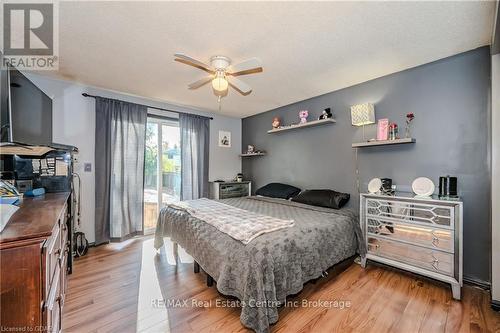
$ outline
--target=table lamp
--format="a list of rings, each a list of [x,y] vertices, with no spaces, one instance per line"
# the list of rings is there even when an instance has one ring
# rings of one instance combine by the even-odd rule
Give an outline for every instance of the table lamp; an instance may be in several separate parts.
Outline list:
[[[352,126],[363,126],[363,141],[366,141],[365,136],[364,125],[375,124],[375,109],[373,103],[365,103],[363,104],[359,104],[351,106],[351,110]]]

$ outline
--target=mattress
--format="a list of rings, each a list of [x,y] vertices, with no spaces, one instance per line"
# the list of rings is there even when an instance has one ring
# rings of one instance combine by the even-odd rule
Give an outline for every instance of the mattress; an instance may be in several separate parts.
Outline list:
[[[296,223],[291,227],[261,235],[246,245],[184,211],[174,207],[165,207],[160,212],[155,235],[155,248],[160,248],[163,244],[163,237],[167,236],[182,247],[199,263],[201,267],[217,281],[217,289],[223,294],[236,297],[241,301],[242,309],[240,319],[243,325],[258,332],[269,332],[269,326],[278,321],[278,309],[285,301],[288,295],[297,294],[307,281],[320,277],[325,270],[357,253],[363,256],[366,252],[357,214],[349,209],[336,210],[297,203],[279,199],[260,197],[245,197],[221,200],[223,203],[246,210],[283,219],[293,219]]]

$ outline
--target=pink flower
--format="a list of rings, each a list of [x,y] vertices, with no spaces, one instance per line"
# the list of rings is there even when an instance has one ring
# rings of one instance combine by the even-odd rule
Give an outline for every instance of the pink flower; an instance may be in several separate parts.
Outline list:
[[[409,113],[407,113],[406,116],[406,123],[409,124],[415,117],[413,113],[411,112]]]

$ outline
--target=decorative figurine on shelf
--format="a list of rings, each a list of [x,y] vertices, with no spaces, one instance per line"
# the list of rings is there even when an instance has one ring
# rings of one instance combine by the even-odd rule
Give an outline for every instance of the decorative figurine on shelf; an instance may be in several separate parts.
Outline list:
[[[275,129],[279,128],[281,124],[280,119],[279,117],[274,117],[272,122],[272,126],[274,130]]]
[[[247,148],[247,154],[251,154],[255,153],[255,146],[251,145],[248,145]]]
[[[330,108],[326,108],[319,117],[318,120],[328,119],[333,117],[332,112],[331,114],[331,110]]]
[[[390,123],[389,128],[389,140],[394,140],[398,139],[398,125],[395,123]]]
[[[414,113],[411,112],[406,114],[406,119],[405,136],[407,138],[411,138],[410,127],[411,123],[414,119],[415,118]]]
[[[305,124],[307,122],[307,118],[309,114],[308,111],[309,110],[303,110],[299,112],[300,124]]]

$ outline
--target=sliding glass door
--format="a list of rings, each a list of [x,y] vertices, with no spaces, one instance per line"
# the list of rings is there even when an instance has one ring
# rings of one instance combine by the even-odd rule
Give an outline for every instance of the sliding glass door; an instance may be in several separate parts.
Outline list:
[[[180,133],[178,121],[174,120],[156,117],[148,117],[146,132],[145,168],[144,187],[144,231],[146,234],[154,232],[158,216],[159,210],[166,204],[180,200],[180,194],[181,176]]]

